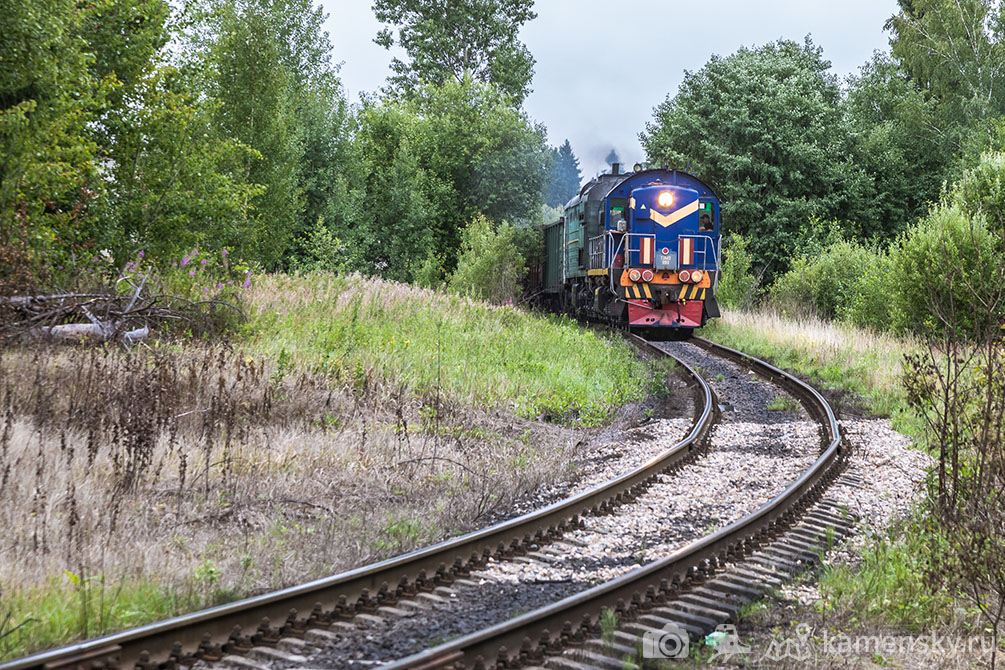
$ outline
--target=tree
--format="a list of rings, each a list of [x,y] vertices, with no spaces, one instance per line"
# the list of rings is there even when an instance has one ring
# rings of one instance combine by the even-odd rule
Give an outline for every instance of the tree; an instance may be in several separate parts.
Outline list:
[[[450,277],[449,286],[455,291],[488,301],[500,303],[516,300],[521,292],[520,282],[526,269],[524,259],[519,250],[516,231],[506,220],[497,225],[478,214],[461,232],[461,241],[457,267]]]
[[[0,15],[0,161],[0,285],[21,286],[32,283],[44,253],[67,253],[79,241],[91,237],[85,216],[96,194],[95,148],[88,135],[87,125],[107,90],[88,71],[86,44],[80,37],[80,27],[87,13],[71,0],[44,0],[6,5]]]
[[[573,151],[568,139],[557,149],[551,149],[552,167],[544,203],[552,207],[561,207],[571,198],[579,192],[582,179],[578,160]]]
[[[943,181],[948,178],[952,160],[953,147],[944,141],[939,113],[933,99],[924,93],[896,62],[887,55],[878,52],[860,70],[860,74],[849,78],[846,105],[854,138],[856,163],[865,170],[874,202],[874,234],[889,239],[927,211],[929,205],[937,199]]]
[[[528,93],[533,71],[534,59],[518,37],[521,26],[536,17],[532,0],[459,0],[447,3],[437,0],[375,0],[373,7],[377,19],[388,25],[378,33],[375,42],[388,49],[397,44],[405,50],[410,62],[395,58],[391,64],[393,74],[390,80],[393,88],[403,92],[413,92],[423,81],[438,85],[450,80],[460,82],[469,77],[476,81],[493,83],[511,97],[514,105],[519,106]]]
[[[768,277],[787,268],[803,225],[812,217],[849,221],[855,235],[875,220],[867,176],[851,159],[851,137],[840,106],[840,88],[820,50],[807,38],[804,44],[783,40],[754,49],[742,48],[727,58],[715,56],[699,71],[686,73],[677,95],[661,103],[640,138],[651,162],[681,167],[691,164],[691,171],[719,188],[724,199],[723,218],[727,229],[750,238],[751,253],[760,267],[768,266]]]
[[[380,103],[369,103],[359,112],[355,145],[360,175],[347,235],[352,246],[360,249],[361,270],[409,281],[429,254],[442,259],[440,264],[448,272],[455,267],[462,228],[480,213],[495,221],[529,219],[539,207],[550,163],[542,127],[531,124],[525,114],[511,106],[511,99],[495,86],[466,78],[460,82],[448,82],[440,86],[424,85],[408,100],[387,99]]]
[[[938,100],[945,116],[942,131],[947,140],[959,145],[977,121],[1005,115],[1005,6],[997,0],[900,0],[901,10],[888,21],[887,28],[892,32],[891,47],[893,55],[920,87]]]
[[[328,35],[321,30],[326,15],[309,0],[241,0],[237,2],[209,0],[187,36],[195,56],[188,65],[201,77],[201,88],[217,103],[214,123],[220,137],[232,139],[257,153],[244,155],[241,167],[245,181],[265,187],[251,202],[252,213],[241,227],[227,231],[220,241],[244,256],[272,268],[290,266],[321,218],[329,228],[341,223],[346,185],[339,172],[348,154],[348,113],[333,63]]]

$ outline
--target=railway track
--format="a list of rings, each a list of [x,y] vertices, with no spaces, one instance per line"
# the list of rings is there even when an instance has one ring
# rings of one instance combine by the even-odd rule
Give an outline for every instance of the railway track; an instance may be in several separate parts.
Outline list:
[[[323,631],[361,615],[369,616],[400,601],[443,587],[485,565],[490,559],[507,560],[560,538],[564,532],[579,525],[582,514],[600,514],[639,495],[660,474],[677,470],[702,449],[717,413],[710,386],[691,367],[681,362],[695,397],[695,413],[691,429],[683,439],[638,468],[584,492],[522,516],[414,552],[315,581],[0,664],[0,670],[22,670],[70,668],[100,669],[105,668],[174,669],[202,661],[211,663],[228,657],[296,643],[311,631]],[[631,338],[639,348],[659,357],[667,355],[640,338]]]
[[[717,531],[618,578],[500,624],[384,666],[384,670],[451,668],[547,667],[556,670],[615,670],[657,663],[662,659],[686,656],[688,644],[736,617],[742,606],[819,560],[822,553],[854,525],[835,502],[823,497],[827,489],[839,476],[849,456],[842,447],[835,415],[824,398],[804,382],[760,360],[698,338],[694,342],[703,349],[748,368],[794,395],[821,425],[821,453],[814,463],[783,491],[755,511]]]

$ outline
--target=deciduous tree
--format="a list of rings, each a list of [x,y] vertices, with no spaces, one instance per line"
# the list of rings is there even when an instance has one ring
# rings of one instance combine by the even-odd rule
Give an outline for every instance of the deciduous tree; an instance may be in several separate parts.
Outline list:
[[[377,19],[388,25],[378,33],[375,43],[389,49],[397,44],[406,51],[408,63],[396,57],[391,64],[393,74],[390,80],[395,90],[411,92],[422,82],[441,84],[448,80],[460,82],[469,77],[477,81],[493,83],[512,98],[516,105],[520,105],[528,93],[533,71],[534,59],[518,37],[521,26],[536,17],[532,0],[457,0],[445,3],[440,0],[375,0],[373,7]]]
[[[687,72],[677,94],[659,105],[640,138],[651,162],[689,169],[720,189],[725,201],[724,222],[730,230],[748,236],[755,263],[769,266],[769,275],[785,269],[795,249],[800,228],[811,216],[857,222],[868,219],[865,172],[852,161],[851,139],[840,106],[840,88],[820,50],[808,39],[802,44],[783,40],[754,49],[742,48],[727,58],[715,56],[698,72]]]

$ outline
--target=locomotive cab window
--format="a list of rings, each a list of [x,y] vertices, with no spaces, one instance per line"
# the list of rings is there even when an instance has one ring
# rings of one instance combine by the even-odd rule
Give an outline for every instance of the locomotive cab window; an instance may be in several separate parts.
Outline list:
[[[627,200],[623,198],[610,198],[610,208],[611,214],[610,216],[611,228],[619,230],[623,229],[619,225],[619,221],[626,221],[627,217],[626,210]]]
[[[709,202],[701,202],[699,208],[699,232],[710,232],[714,230],[715,226],[715,215],[713,203]]]

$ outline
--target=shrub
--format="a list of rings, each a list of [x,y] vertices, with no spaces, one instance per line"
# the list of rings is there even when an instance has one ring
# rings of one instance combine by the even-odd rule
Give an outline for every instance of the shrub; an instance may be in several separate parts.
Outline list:
[[[842,321],[880,331],[892,330],[893,321],[891,297],[896,288],[892,278],[892,263],[890,255],[884,251],[875,252],[872,262],[868,264],[851,294],[838,310],[838,316]]]
[[[717,298],[721,306],[733,309],[745,309],[751,306],[756,295],[759,278],[754,276],[751,271],[752,260],[748,249],[749,239],[741,235],[733,233],[727,238],[722,256],[721,274],[717,291]]]
[[[951,203],[959,208],[969,218],[981,215],[985,216],[990,229],[1000,232],[1005,228],[1005,153],[987,153],[982,155],[973,169],[965,170],[961,179],[954,185],[951,197]],[[1000,131],[1005,133],[1005,127]]]
[[[935,332],[942,321],[951,320],[966,331],[973,331],[979,319],[992,316],[976,301],[974,287],[990,285],[998,281],[997,269],[1001,263],[1001,253],[996,235],[990,231],[981,213],[969,217],[959,205],[952,202],[961,196],[958,190],[947,203],[939,204],[922,220],[907,230],[890,253],[894,326],[898,331]]]
[[[519,281],[525,271],[525,261],[518,248],[515,228],[505,221],[496,226],[480,213],[461,232],[461,247],[457,268],[450,278],[450,288],[460,293],[499,303],[516,299],[521,291]]]
[[[770,288],[770,299],[786,312],[815,314],[824,318],[853,318],[856,303],[876,310],[875,304],[882,294],[882,278],[873,276],[882,254],[853,242],[839,241],[827,246],[818,256],[797,258],[793,263],[792,269],[778,279]]]

